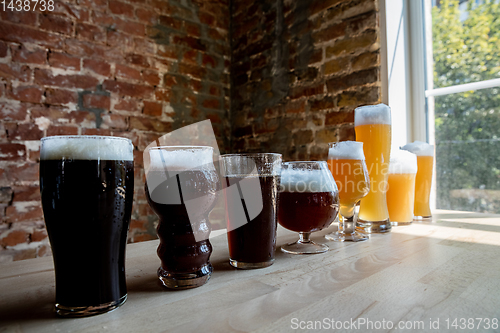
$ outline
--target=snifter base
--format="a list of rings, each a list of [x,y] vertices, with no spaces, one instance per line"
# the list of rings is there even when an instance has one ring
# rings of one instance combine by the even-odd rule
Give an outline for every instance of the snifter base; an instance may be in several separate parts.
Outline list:
[[[300,240],[293,243],[289,243],[281,247],[281,251],[286,253],[295,254],[313,254],[324,253],[330,250],[328,246],[324,244],[318,244],[314,242],[310,241],[306,242],[300,242]]]
[[[274,262],[274,258],[269,261],[264,262],[254,263],[243,262],[232,259],[230,259],[230,265],[236,268],[241,269],[256,269],[263,268],[271,266]]]
[[[170,289],[189,289],[199,287],[207,283],[210,278],[213,271],[213,266],[209,263],[204,265],[200,270],[192,273],[171,273],[160,267],[159,268],[157,273],[160,280],[164,286]]]
[[[383,221],[366,221],[359,219],[358,220],[356,226],[356,230],[360,232],[368,234],[373,233],[386,233],[391,231],[392,225],[389,219],[387,219]]]
[[[112,311],[124,304],[127,298],[127,295],[125,295],[119,299],[119,300],[95,306],[86,306],[74,307],[66,306],[56,303],[55,307],[57,315],[64,317],[85,317],[97,315]]]

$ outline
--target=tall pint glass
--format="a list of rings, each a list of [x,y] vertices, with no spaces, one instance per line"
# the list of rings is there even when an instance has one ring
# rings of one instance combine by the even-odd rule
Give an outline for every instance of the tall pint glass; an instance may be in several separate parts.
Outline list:
[[[209,259],[212,252],[212,248],[209,238],[211,228],[208,216],[216,204],[217,195],[220,188],[219,178],[213,163],[213,148],[206,146],[161,146],[148,148],[145,155],[146,179],[145,190],[148,203],[159,218],[157,232],[160,242],[156,251],[162,263],[157,272],[159,279],[165,287],[176,289],[187,289],[201,286],[209,280],[213,269]]]
[[[415,183],[415,194],[414,217],[416,219],[431,218],[432,216],[429,202],[431,189],[434,157],[434,146],[420,141],[415,141],[400,148],[406,150],[407,150],[417,155],[417,162],[418,168]]]
[[[370,178],[370,191],[366,197],[362,198],[360,203],[359,218],[357,224],[358,230],[368,233],[380,233],[389,232],[391,229],[386,199],[388,172],[391,142],[391,110],[386,104],[379,104],[378,105],[364,106],[355,109],[355,125],[356,141],[363,142],[364,153],[367,167]]]
[[[45,222],[52,249],[55,269],[56,285],[56,311],[59,316],[78,317],[94,315],[113,310],[125,302],[127,296],[125,276],[125,249],[132,205],[134,182],[133,155],[133,146],[130,140],[124,138],[100,136],[56,136],[42,138],[40,156],[40,189]]]
[[[415,177],[417,173],[417,159],[415,155],[407,151],[401,150],[393,150],[391,153],[388,182],[387,201],[390,219],[392,225],[409,225],[413,220],[415,189]]]
[[[282,158],[281,154],[264,153],[260,154],[231,154],[221,156],[220,164],[223,177],[224,194],[226,202],[226,213],[230,262],[233,267],[244,269],[250,269],[268,267],[274,263],[276,244],[276,237],[278,206],[278,192],[281,176],[281,166]]]

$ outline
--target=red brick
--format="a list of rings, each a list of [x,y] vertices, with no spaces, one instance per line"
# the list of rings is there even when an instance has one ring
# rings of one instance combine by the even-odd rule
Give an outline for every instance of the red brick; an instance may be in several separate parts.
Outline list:
[[[39,14],[39,26],[42,30],[46,30],[67,35],[72,35],[73,31],[73,22],[70,20],[58,15],[44,14]]]
[[[24,205],[22,206],[18,205],[14,205],[7,207],[6,212],[6,220],[10,222],[19,222],[26,221],[41,220],[43,217],[42,209],[40,203],[35,203],[31,205]]]
[[[141,110],[140,109],[140,107],[138,105],[137,100],[133,99],[126,100],[122,99],[121,99],[114,105],[114,109],[117,110],[129,111],[133,112]]]
[[[11,161],[24,160],[26,153],[26,149],[25,145],[18,144],[12,143],[3,143],[1,144],[0,145],[0,160],[5,161]]]
[[[84,95],[83,96],[83,107],[86,108],[93,108],[109,110],[110,108],[110,96],[95,94],[86,94]]]
[[[120,31],[129,34],[143,37],[144,35],[145,37],[146,28],[145,30],[145,25],[141,23],[132,22],[127,20],[123,20],[116,17],[115,16],[114,22],[116,26],[117,31]]]
[[[18,123],[15,129],[10,129],[8,135],[9,139],[22,141],[23,140],[39,140],[43,137],[43,133],[36,124],[30,123]]]
[[[345,123],[350,123],[354,122],[354,114],[353,110],[348,112],[331,112],[326,114],[325,117],[325,126],[334,125]]]
[[[126,55],[125,59],[128,63],[139,66],[147,68],[151,66],[150,65],[147,57],[137,54],[130,54]]]
[[[18,80],[24,82],[29,81],[29,80],[31,76],[31,71],[29,67],[28,66],[24,66],[17,64],[10,64],[0,63],[0,77],[14,80]]]
[[[194,37],[188,36],[176,36],[174,35],[172,40],[173,44],[178,45],[179,45],[202,51],[206,51],[206,45],[203,44],[202,40]]]
[[[200,22],[208,26],[214,26],[216,21],[216,18],[212,15],[205,12],[200,12],[199,15]]]
[[[53,67],[55,67],[67,69],[78,71],[80,71],[80,58],[75,57],[62,53],[56,53],[50,52],[49,55],[49,64]]]
[[[13,230],[11,231],[0,239],[0,245],[5,247],[6,246],[14,246],[18,244],[27,243],[29,240],[29,234],[24,230],[19,229],[17,230]]]
[[[105,0],[77,0],[76,3],[81,6],[83,7],[90,8],[96,8],[105,9],[107,6],[107,1]]]
[[[182,61],[189,64],[196,65],[198,62],[198,54],[200,54],[200,52],[196,50],[188,50],[185,52],[184,53]]]
[[[27,163],[20,164],[10,165],[6,168],[6,172],[10,180],[15,182],[20,181],[27,181],[25,182],[34,181],[39,181],[39,163],[33,163],[25,162]]]
[[[109,30],[107,30],[107,44],[108,46],[120,49],[124,49],[128,50],[133,48],[133,39],[127,34],[123,33],[119,31]]]
[[[89,9],[95,9],[97,5],[95,5],[103,0],[92,0],[90,6],[85,6],[77,7],[70,3],[70,1],[55,1],[55,10],[51,13],[55,14],[60,15],[64,17],[74,18],[78,22],[88,22],[90,17]]]
[[[2,104],[0,108],[0,115],[2,119],[2,120],[6,121],[11,120],[25,120],[27,115],[27,109],[25,104],[21,103],[6,103],[2,102]]]
[[[353,73],[345,76],[339,77],[335,77],[327,81],[326,84],[329,92],[333,92],[342,91],[350,87],[359,86],[371,83],[377,82],[379,78],[379,68],[374,68],[372,69],[364,70]]]
[[[130,128],[133,128],[137,130],[150,131],[155,132],[159,132],[163,133],[170,132],[172,128],[172,124],[169,122],[163,122],[156,119],[153,119],[141,117],[130,117]]]
[[[96,73],[105,76],[109,76],[110,72],[110,68],[111,68],[109,63],[105,61],[96,60],[92,59],[84,59],[83,62],[83,67]]]
[[[37,44],[41,46],[46,46],[60,49],[62,45],[62,37],[58,35],[49,33],[35,29],[34,29],[5,22],[1,22],[0,27],[0,35],[4,41],[16,42],[21,44],[26,43],[32,43]]]
[[[144,81],[150,85],[156,86],[157,85],[160,83],[160,79],[159,74],[157,71],[153,70],[144,70],[142,74]]]
[[[185,27],[185,30],[188,35],[199,38],[201,35],[200,25],[186,21],[184,23]]]
[[[45,103],[48,104],[56,105],[60,104],[77,103],[77,92],[63,89],[49,88],[47,88],[45,94]]]
[[[13,11],[9,10],[5,11],[0,12],[0,13],[3,20],[8,21],[15,23],[20,23],[25,25],[36,26],[37,20],[36,12],[30,11],[19,11],[15,10]]]
[[[115,114],[104,114],[106,115],[102,115],[103,124],[111,128],[118,129],[126,130],[128,127],[127,121],[127,117],[121,115]]]
[[[210,95],[215,96],[220,96],[220,87],[219,87],[215,85],[210,85],[208,91]]]
[[[161,116],[162,114],[162,103],[153,102],[149,101],[144,101],[144,104],[143,113],[147,115],[154,116]]]
[[[82,135],[98,135],[109,136],[113,135],[113,134],[110,129],[96,128],[82,128]]]
[[[166,27],[176,30],[181,30],[182,28],[182,20],[181,20],[177,18],[166,16],[160,16],[159,19],[159,24]]]
[[[160,101],[169,102],[170,100],[170,90],[160,89],[156,88],[155,93],[156,100]]]
[[[7,56],[8,50],[7,44],[1,41],[0,42],[0,57],[2,58]]]
[[[105,80],[103,84],[104,89],[118,94],[122,96],[126,96],[142,98],[150,98],[154,90],[152,86],[148,86],[128,83],[111,80]]]
[[[342,22],[340,23],[331,25],[319,31],[313,33],[312,36],[315,41],[315,42],[322,43],[320,42],[330,41],[340,37],[344,36],[346,32],[347,23],[346,22]]]
[[[100,58],[104,59],[108,61],[123,61],[123,56],[120,49],[79,40],[75,39],[67,39],[65,42],[65,51],[69,54],[84,58]]]
[[[118,1],[110,0],[108,4],[110,12],[117,15],[123,15],[132,18],[134,15],[134,7],[131,5]]]
[[[77,23],[75,28],[76,34],[77,37],[93,42],[93,41],[98,42],[105,42],[106,40],[106,34],[103,29],[97,26],[85,23]]]
[[[156,51],[156,44],[150,40],[142,38],[134,38],[134,49],[137,53],[150,54],[154,55]]]
[[[36,230],[32,233],[30,238],[31,240],[31,242],[38,242],[42,241],[48,237],[47,232],[45,229],[40,229],[42,230]]]
[[[45,64],[47,60],[47,51],[44,49],[36,49],[32,51],[28,50],[22,44],[17,47],[11,47],[12,56],[12,60],[15,62],[25,63],[40,64]]]
[[[77,135],[78,133],[78,127],[70,126],[55,126],[51,125],[47,130],[47,136],[62,135]]]
[[[156,54],[161,57],[173,59],[177,59],[179,56],[179,48],[176,47],[172,45],[158,45],[157,49]]]
[[[115,18],[104,11],[94,10],[92,13],[92,21],[96,24],[100,26],[112,26],[115,22]]]
[[[40,69],[35,69],[35,82],[39,84],[51,86],[56,86],[64,88],[69,88],[90,89],[94,88],[99,82],[96,78],[88,75],[80,75],[76,74],[72,75],[53,75],[50,70]]]
[[[202,65],[206,67],[208,65],[209,65],[213,68],[216,68],[217,64],[217,61],[211,56],[207,54],[203,54],[202,61]]]
[[[124,65],[116,64],[115,67],[115,75],[118,77],[127,78],[125,79],[141,80],[141,72],[138,70]]]
[[[211,98],[207,98],[209,99],[205,99],[202,103],[202,106],[206,108],[215,109],[219,109],[220,107],[220,103],[219,99]]]
[[[14,202],[31,201],[40,201],[40,190],[39,186],[16,186],[13,188],[14,192],[13,200]]]
[[[189,75],[195,78],[202,79],[206,73],[206,69],[202,67],[198,66],[189,65],[181,63],[180,63],[178,67],[179,67],[179,73]]]
[[[324,83],[319,83],[308,86],[301,86],[293,88],[292,91],[290,98],[293,99],[299,98],[305,96],[312,96],[322,94],[324,91]]]
[[[12,88],[12,91],[10,95],[12,98],[23,102],[40,103],[42,98],[43,92],[43,90],[36,86],[18,86],[14,88]]]
[[[154,11],[141,8],[137,8],[135,12],[137,18],[142,21],[149,24],[154,25],[158,23],[158,16]]]

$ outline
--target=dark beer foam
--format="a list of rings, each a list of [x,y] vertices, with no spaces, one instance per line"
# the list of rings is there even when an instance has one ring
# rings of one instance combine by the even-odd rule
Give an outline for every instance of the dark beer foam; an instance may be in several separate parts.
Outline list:
[[[149,166],[148,171],[164,171],[166,167],[169,171],[199,170],[208,168],[213,169],[213,151],[212,147],[205,147],[201,146],[197,147],[184,147],[181,146],[177,147],[165,147],[165,149],[161,149],[161,147],[153,147],[148,150],[149,156]]]
[[[42,138],[40,157],[41,160],[57,160],[64,159],[87,160],[116,160],[133,161],[133,146],[130,140],[125,138],[104,136],[54,136],[50,137]]]
[[[283,169],[281,173],[281,192],[307,192],[311,193],[328,192],[334,191],[334,182],[328,170],[305,170],[287,169]]]

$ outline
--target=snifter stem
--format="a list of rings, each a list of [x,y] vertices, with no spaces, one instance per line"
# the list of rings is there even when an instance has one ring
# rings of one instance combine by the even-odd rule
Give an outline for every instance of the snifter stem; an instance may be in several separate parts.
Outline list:
[[[360,233],[356,231],[356,223],[357,217],[355,213],[352,216],[348,217],[341,215],[339,217],[339,224],[337,233],[331,233],[324,236],[329,240],[338,241],[363,241],[369,238],[364,234]],[[352,210],[354,213],[354,208]]]
[[[299,232],[299,242],[302,243],[309,243],[311,242],[310,237],[311,233],[309,232]]]

